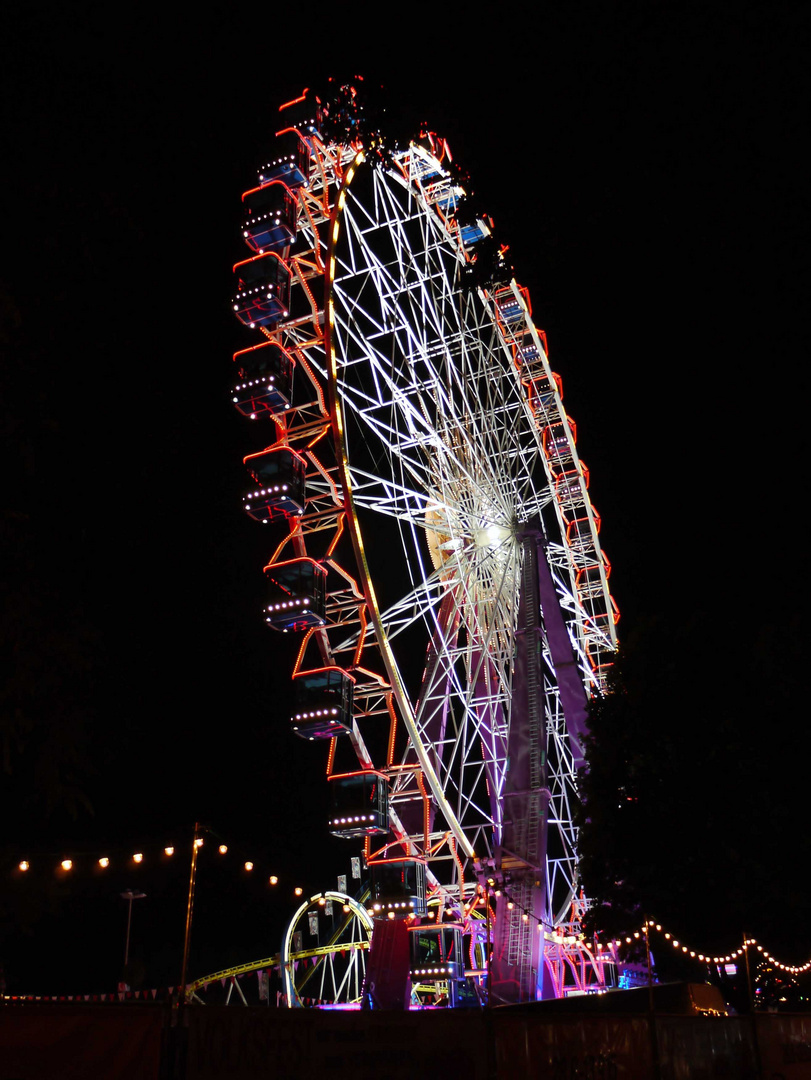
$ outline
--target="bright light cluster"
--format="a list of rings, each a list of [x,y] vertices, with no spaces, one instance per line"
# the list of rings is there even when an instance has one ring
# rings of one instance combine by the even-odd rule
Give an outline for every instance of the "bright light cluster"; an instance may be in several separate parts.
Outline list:
[[[371,914],[378,913],[384,909],[388,910],[414,908],[414,903],[413,899],[408,901],[403,901],[387,903],[384,906],[379,903],[375,903],[369,913]]]
[[[267,292],[265,298],[272,299],[273,295],[272,291],[274,287],[273,284],[264,284],[255,286],[241,290],[237,294],[238,298],[243,299],[266,291],[264,290],[270,289],[271,291]],[[233,305],[235,311],[238,310],[238,305]],[[283,314],[287,315],[287,311]]]
[[[251,215],[248,224],[252,225],[256,225],[266,220],[273,219],[277,225],[281,220],[284,212],[284,208],[275,210],[271,210],[259,215]],[[247,238],[251,233],[247,230],[243,230],[243,237]],[[259,249],[260,254],[263,253],[263,249]]]
[[[132,863],[139,865],[148,861],[145,852],[137,851],[127,857],[122,853],[115,859],[106,854],[89,856],[93,866],[101,870],[107,870],[117,861],[119,866],[128,859]],[[56,869],[65,873],[76,872],[87,868],[83,861],[78,864],[71,857],[65,856],[57,862]],[[17,870],[22,873],[26,873],[32,869],[32,862],[27,859],[22,859],[17,864]],[[166,857],[172,857],[176,852],[175,846],[170,844],[163,847],[162,851]],[[193,842],[193,849],[199,851],[205,844],[204,838],[197,836]],[[224,843],[220,843],[217,848],[220,855],[226,855],[230,848]],[[253,871],[254,863],[250,860],[243,863],[245,871]],[[275,875],[270,875],[268,879],[270,885],[277,885],[279,878]]]
[[[282,602],[267,606],[266,611],[284,610],[299,606],[300,604],[309,605],[310,601],[307,597],[304,599],[296,599]]]
[[[569,946],[573,946],[581,944],[585,939],[584,934],[574,935],[565,935],[557,931],[552,933],[544,932],[545,939],[554,943]],[[542,928],[541,924],[537,924],[540,931]]]
[[[296,161],[295,155],[291,154],[275,158],[267,165],[263,167],[266,169],[272,169],[274,174],[278,171],[278,167],[288,165],[292,166],[295,165]],[[260,182],[265,180],[265,174],[261,172],[258,175]]]
[[[298,720],[331,715],[335,715],[339,712],[337,708],[331,708],[329,709],[320,709],[308,712],[296,714],[293,718],[294,720]]]
[[[256,379],[247,381],[241,384],[237,384],[234,388],[235,392],[245,390],[252,387],[275,381],[275,375],[267,375]],[[233,402],[237,404],[238,398],[233,396]]]
[[[279,484],[258,490],[245,496],[246,504],[252,499],[288,490],[288,484],[277,485]]]
[[[331,825],[335,825],[355,823],[360,823],[366,821],[374,821],[374,815],[370,814],[360,815],[352,817],[345,817],[332,819],[330,823]]]

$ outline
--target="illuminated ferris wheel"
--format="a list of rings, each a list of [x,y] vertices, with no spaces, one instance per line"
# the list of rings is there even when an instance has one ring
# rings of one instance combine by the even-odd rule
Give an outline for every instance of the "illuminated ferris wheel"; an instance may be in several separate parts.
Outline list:
[[[563,409],[561,383],[549,366],[545,336],[532,322],[528,296],[505,265],[489,220],[472,211],[445,142],[430,133],[404,146],[389,141],[367,122],[356,82],[283,105],[273,158],[244,197],[243,236],[254,254],[236,265],[234,311],[257,340],[237,353],[234,403],[245,416],[269,426],[268,446],[244,459],[251,478],[244,509],[274,535],[265,572],[269,593],[263,616],[270,628],[302,637],[292,676],[297,696],[291,726],[300,737],[325,743],[333,806],[329,827],[335,835],[361,839],[371,876],[373,932],[367,976],[371,1004],[401,1003],[408,985],[439,986],[474,972],[497,1000],[524,1000],[563,991],[567,971],[577,985],[602,976],[602,966],[576,934],[580,900],[573,815],[588,696],[601,687],[616,644],[616,611],[608,590],[609,566],[599,544],[599,518],[588,497],[588,472],[577,455],[574,424]],[[456,954],[455,968],[425,958]]]

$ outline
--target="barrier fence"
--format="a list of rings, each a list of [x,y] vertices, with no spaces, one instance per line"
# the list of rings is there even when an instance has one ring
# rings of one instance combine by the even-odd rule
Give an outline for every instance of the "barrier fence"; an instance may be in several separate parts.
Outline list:
[[[789,1014],[718,1018],[659,1015],[569,1015],[552,1017],[530,1007],[410,1012],[353,1012],[237,1007],[186,1007],[180,1010],[156,1003],[103,1005],[74,1003],[0,1006],[0,1080],[40,1080],[44,1076],[68,1080],[295,1080],[323,1075],[333,1080],[413,1080],[415,1069],[441,1080],[576,1080],[699,1080],[722,1077],[744,1080],[803,1080],[811,1077],[811,1015]]]

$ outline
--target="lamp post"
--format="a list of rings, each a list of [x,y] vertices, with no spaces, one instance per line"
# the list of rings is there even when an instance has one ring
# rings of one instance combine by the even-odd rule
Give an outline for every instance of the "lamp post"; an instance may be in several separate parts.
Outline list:
[[[128,889],[120,894],[122,898],[128,901],[128,910],[127,927],[125,945],[124,965],[126,970],[128,962],[131,923],[132,905],[133,900],[143,898],[147,895],[143,891]]]
[[[198,851],[203,842],[200,833],[204,830],[200,823],[196,821],[194,832],[191,861],[185,928],[184,946],[182,964],[181,980],[179,989],[178,1002],[183,1005],[185,999],[191,934],[196,873]]]

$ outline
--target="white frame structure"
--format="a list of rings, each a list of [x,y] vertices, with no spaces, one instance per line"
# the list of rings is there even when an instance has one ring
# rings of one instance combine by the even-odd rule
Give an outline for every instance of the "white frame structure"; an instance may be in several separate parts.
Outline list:
[[[578,889],[574,816],[583,719],[563,698],[561,674],[585,696],[599,690],[616,644],[616,613],[608,588],[609,566],[599,545],[599,519],[588,496],[588,472],[578,458],[573,424],[562,406],[559,378],[550,370],[544,334],[532,322],[526,291],[503,275],[493,284],[470,273],[491,230],[481,218],[463,224],[456,212],[466,195],[447,167],[447,146],[435,137],[383,152],[360,135],[339,139],[322,130],[313,98],[314,121],[293,125],[309,159],[307,182],[296,189],[296,240],[283,254],[291,274],[290,312],[262,333],[290,353],[299,367],[297,401],[275,422],[276,444],[294,446],[308,461],[307,508],[273,552],[269,566],[294,554],[324,560],[342,583],[328,598],[326,627],[306,634],[295,669],[332,664],[354,673],[355,719],[349,736],[361,767],[389,769],[392,836],[406,852],[429,859],[429,879],[463,910],[476,894],[476,883],[504,862],[505,821],[509,818],[508,777],[516,724],[526,724],[526,705],[516,706],[517,654],[525,620],[527,536],[540,552],[549,588],[537,631],[540,648],[532,690],[542,719],[532,752],[544,768],[531,782],[542,796],[529,829],[543,829],[546,873],[540,921],[547,932],[568,921]],[[384,715],[405,725],[405,748],[382,764],[373,762],[371,727]],[[518,926],[509,936],[516,964],[536,964]],[[412,674],[416,638],[427,661],[418,688]],[[566,665],[553,644],[553,622],[564,628]],[[396,533],[400,539],[382,560],[375,544]]]

